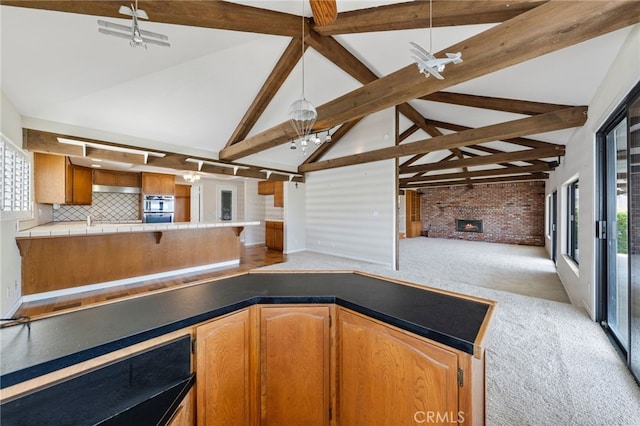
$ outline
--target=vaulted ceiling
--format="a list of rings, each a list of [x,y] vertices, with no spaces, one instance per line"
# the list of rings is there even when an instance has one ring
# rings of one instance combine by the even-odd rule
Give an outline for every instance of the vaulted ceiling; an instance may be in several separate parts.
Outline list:
[[[81,164],[83,155],[114,161],[113,168],[196,170],[200,159],[201,172],[265,178],[264,169],[279,171],[271,179],[303,179],[304,173],[398,157],[401,188],[456,184],[544,179],[564,154],[564,145],[575,128],[585,123],[588,105],[633,24],[640,22],[640,1],[433,1],[433,30],[429,39],[429,2],[367,1],[337,0],[338,16],[332,25],[315,25],[307,1],[138,1],[151,20],[141,22],[141,28],[169,35],[170,48],[151,46],[146,50],[130,48],[127,41],[97,33],[97,16],[128,25],[117,12],[121,1],[48,1],[2,0],[2,90],[23,116],[28,149],[72,155]],[[305,157],[288,147],[295,133],[288,121],[288,108],[301,95],[303,38],[305,97],[317,107],[316,131],[331,132],[333,139]],[[462,52],[463,64],[447,65],[443,80],[424,77],[410,59],[409,40],[428,46],[431,41],[439,58],[447,52]],[[168,153],[163,157],[118,153],[103,148],[112,145],[135,147]],[[92,149],[58,143],[57,136],[92,142]],[[236,164],[249,168],[231,169],[223,164]]]

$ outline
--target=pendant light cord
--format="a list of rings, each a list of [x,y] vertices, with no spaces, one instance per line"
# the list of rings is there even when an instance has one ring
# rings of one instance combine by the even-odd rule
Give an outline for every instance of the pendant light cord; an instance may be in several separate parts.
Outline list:
[[[301,35],[301,53],[302,75],[302,98],[305,99],[305,76],[304,55],[304,50],[305,45],[304,38],[304,19],[305,21],[304,12],[304,1],[306,0],[302,0],[302,12],[301,16],[302,20]]]
[[[431,53],[433,56],[432,41],[432,0],[430,0],[429,20],[429,24],[430,28],[429,37],[430,44],[429,53]]]

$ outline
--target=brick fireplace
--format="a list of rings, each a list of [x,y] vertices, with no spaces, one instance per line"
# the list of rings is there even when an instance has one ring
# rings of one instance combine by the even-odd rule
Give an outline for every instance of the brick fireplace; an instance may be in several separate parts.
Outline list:
[[[421,201],[423,231],[428,237],[540,246],[544,246],[544,215],[545,211],[544,182],[515,182],[513,183],[474,185],[472,189],[465,186],[454,186],[422,189]]]

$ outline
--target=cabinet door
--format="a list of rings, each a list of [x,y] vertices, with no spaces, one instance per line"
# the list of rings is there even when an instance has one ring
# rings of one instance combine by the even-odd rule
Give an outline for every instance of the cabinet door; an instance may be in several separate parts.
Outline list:
[[[173,175],[164,175],[161,179],[161,194],[166,195],[175,195],[175,176]]]
[[[175,176],[171,175],[154,173],[148,173],[142,172],[142,193],[148,195],[175,195]]]
[[[197,424],[202,426],[209,425],[246,425],[251,424],[251,397],[254,393],[251,388],[250,369],[250,334],[251,327],[249,310],[244,310],[198,327],[196,333],[197,345],[196,356]]]
[[[284,207],[284,185],[282,181],[276,181],[278,182],[274,182],[273,186],[274,190],[273,189],[274,199],[274,207]]]
[[[406,333],[340,308],[338,333],[340,337],[338,361],[339,381],[338,425],[370,425],[383,423],[389,425],[414,425],[418,423],[431,423],[446,424],[463,422],[465,414],[458,412],[457,354]]]
[[[73,195],[72,200],[73,204],[82,205],[90,205],[92,202],[92,169],[86,167],[72,166],[72,193]]]
[[[118,186],[118,175],[112,171],[106,170],[94,170],[93,179],[94,184],[98,185],[113,186]]]
[[[261,425],[329,425],[330,393],[330,347],[329,306],[299,307],[262,307],[260,311],[260,365]]]
[[[273,237],[273,248],[279,251],[283,251],[284,245],[284,224],[281,222],[274,222]]]
[[[168,426],[195,426],[194,405],[194,389],[192,388],[186,395],[183,400],[180,404],[171,420],[169,421]]]
[[[274,194],[274,190],[273,181],[259,181],[258,184],[258,194],[261,195],[270,195]]]
[[[66,185],[66,158],[63,156],[40,153],[36,152],[34,155],[34,195],[36,203],[55,204],[53,203],[63,204],[67,201],[65,193]]]

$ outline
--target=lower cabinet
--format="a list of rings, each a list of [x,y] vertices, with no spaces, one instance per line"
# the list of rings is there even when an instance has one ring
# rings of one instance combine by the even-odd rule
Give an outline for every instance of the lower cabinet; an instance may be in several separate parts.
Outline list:
[[[195,425],[195,412],[194,408],[195,400],[194,389],[191,389],[184,398],[178,407],[175,413],[167,425],[170,426],[191,426]]]
[[[197,425],[344,425],[348,426],[438,424],[484,425],[484,358],[461,352],[345,308],[328,305],[257,305],[197,327],[196,374],[197,402]]]
[[[284,245],[284,223],[279,221],[265,221],[265,244],[267,248],[272,250],[283,251]]]
[[[256,306],[197,327],[196,333],[197,345],[196,354],[197,423],[199,425],[328,425],[331,405],[329,306]]]
[[[251,365],[251,350],[250,339],[251,335],[250,308],[197,327],[196,332],[196,357],[197,425],[243,425],[256,424],[252,419],[256,414],[251,412],[251,401],[254,394]]]
[[[414,425],[420,423],[455,424],[464,422],[464,413],[459,413],[458,396],[458,357],[456,353],[427,342],[423,339],[395,329],[366,317],[340,309],[338,315],[338,328],[339,344],[338,357],[339,409],[336,422],[341,425],[366,425],[379,424],[398,425]]]
[[[330,393],[330,347],[329,306],[309,307],[261,307],[260,313],[260,381],[261,424],[274,426],[294,424],[305,425],[328,425],[331,406]]]

